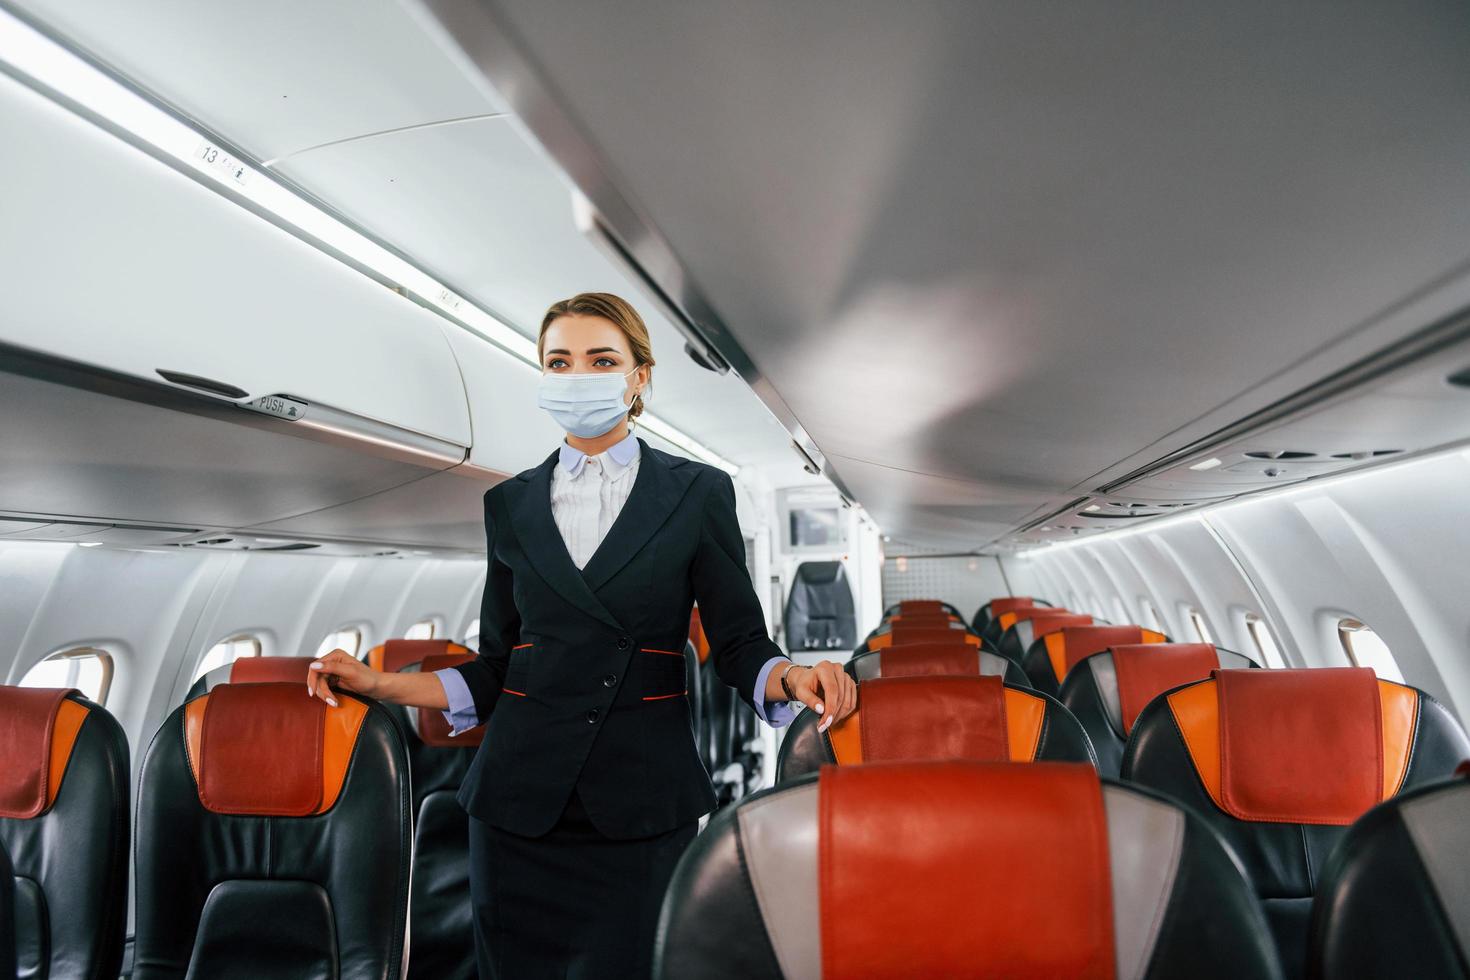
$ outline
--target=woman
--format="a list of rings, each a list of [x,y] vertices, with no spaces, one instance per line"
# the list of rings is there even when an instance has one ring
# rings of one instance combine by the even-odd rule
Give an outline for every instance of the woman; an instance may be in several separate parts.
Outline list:
[[[661,898],[677,860],[716,798],[692,736],[682,654],[693,602],[698,601],[714,668],[769,725],[791,718],[790,700],[799,700],[830,724],[853,711],[857,688],[835,662],[796,666],[771,642],[746,567],[731,478],[719,469],[651,449],[628,430],[641,411],[654,364],[647,328],[631,306],[616,296],[593,292],[551,305],[541,323],[539,404],[566,430],[566,439],[541,465],[493,488],[484,496],[489,570],[482,602],[480,656],[461,667],[429,673],[379,674],[340,650],[312,663],[307,687],[333,706],[332,686],[400,704],[444,709],[456,733],[486,722],[486,735],[458,795],[470,819],[471,886],[479,975],[485,980],[647,977]]]

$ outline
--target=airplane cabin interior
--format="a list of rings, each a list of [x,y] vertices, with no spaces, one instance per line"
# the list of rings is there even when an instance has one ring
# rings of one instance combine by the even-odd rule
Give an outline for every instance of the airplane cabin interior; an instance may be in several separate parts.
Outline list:
[[[535,767],[530,737],[495,726],[506,711],[542,711],[548,740],[673,717],[678,751],[697,756],[713,800],[659,886],[639,954],[657,980],[874,980],[878,978],[1470,978],[1470,6],[1433,0],[1333,4],[802,0],[311,0],[303,2],[0,0],[0,980],[482,980],[499,955],[477,916],[466,790],[502,738]],[[516,690],[548,628],[507,624],[498,589],[527,611],[538,586],[489,531],[490,500],[534,469],[568,465],[572,431],[538,408],[547,306],[589,292],[624,297],[643,318],[653,353],[637,475],[674,458],[732,494],[738,536],[720,546],[765,627],[736,636],[728,596],[699,594],[673,649],[585,651],[589,699],[654,653],[669,691],[562,710],[554,681]],[[495,668],[505,686],[468,731],[445,709],[307,685],[310,670],[336,650],[381,677]],[[735,682],[738,645],[767,645],[789,676],[854,685],[845,714]],[[646,546],[673,578],[686,557],[667,535]],[[639,978],[591,959],[557,976]],[[666,776],[637,760],[630,800]],[[541,980],[504,965],[495,980]]]

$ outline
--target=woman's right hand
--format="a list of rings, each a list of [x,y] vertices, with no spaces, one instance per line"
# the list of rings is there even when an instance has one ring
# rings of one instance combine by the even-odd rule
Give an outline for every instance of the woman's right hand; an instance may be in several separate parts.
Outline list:
[[[332,686],[370,697],[377,696],[382,675],[342,649],[335,649],[326,655],[313,661],[309,666],[307,681],[308,692],[311,696],[322,698],[329,706],[336,707],[338,703],[333,696]]]

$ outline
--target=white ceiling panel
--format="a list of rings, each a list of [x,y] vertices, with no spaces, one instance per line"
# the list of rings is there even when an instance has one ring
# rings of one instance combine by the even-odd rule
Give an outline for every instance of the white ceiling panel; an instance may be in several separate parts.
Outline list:
[[[455,69],[402,6],[392,0],[261,0],[245,4],[186,0],[16,0],[20,8],[190,116],[195,117],[260,160],[269,160],[322,143],[398,128],[500,111],[504,108]]]

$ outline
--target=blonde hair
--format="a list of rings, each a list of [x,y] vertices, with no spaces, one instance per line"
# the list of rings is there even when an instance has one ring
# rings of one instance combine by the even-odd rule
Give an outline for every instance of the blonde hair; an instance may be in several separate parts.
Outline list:
[[[614,323],[626,336],[636,367],[649,367],[648,378],[651,387],[652,368],[655,364],[648,330],[642,318],[627,301],[614,294],[593,292],[580,294],[551,304],[543,317],[538,337],[538,361],[544,361],[544,344],[547,331],[552,322],[563,316],[599,316]],[[634,395],[629,408],[628,417],[635,420],[645,410],[641,393]]]

